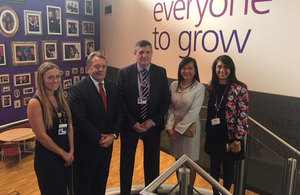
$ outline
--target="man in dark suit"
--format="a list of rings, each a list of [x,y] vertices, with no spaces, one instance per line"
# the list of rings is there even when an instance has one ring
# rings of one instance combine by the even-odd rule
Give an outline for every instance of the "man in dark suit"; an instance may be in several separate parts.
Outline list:
[[[86,79],[79,82],[70,88],[68,98],[73,119],[72,118],[74,129],[74,141],[75,149],[74,158],[76,159],[74,162],[74,188],[75,195],[85,195],[89,194],[98,195],[104,195],[107,181],[114,139],[117,139],[121,124],[121,112],[118,99],[119,97],[118,90],[115,83],[105,79],[107,67],[106,58],[98,52],[92,52],[87,59],[87,70],[89,75]]]
[[[155,178],[159,176],[160,135],[161,131],[164,127],[164,117],[170,104],[170,94],[167,81],[166,70],[163,68],[151,63],[152,53],[152,46],[150,42],[145,40],[143,40],[136,43],[134,54],[137,62],[124,68],[119,71],[118,80],[118,86],[120,91],[121,103],[123,114],[123,120],[121,132],[121,164],[120,168],[121,190],[121,195],[129,195],[131,190],[134,162],[136,149],[139,138],[143,139],[144,147],[144,168],[145,184],[147,185],[151,183]]]

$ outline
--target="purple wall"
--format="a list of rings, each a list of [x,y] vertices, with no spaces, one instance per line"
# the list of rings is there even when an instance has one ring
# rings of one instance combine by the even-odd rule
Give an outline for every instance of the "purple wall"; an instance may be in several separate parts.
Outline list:
[[[9,74],[10,83],[6,84],[0,84],[0,95],[1,99],[0,110],[0,125],[20,120],[27,118],[26,113],[26,106],[24,106],[24,98],[31,97],[34,93],[27,94],[23,94],[23,89],[26,88],[35,86],[35,80],[34,73],[38,68],[38,66],[43,63],[42,52],[42,40],[58,40],[58,61],[55,62],[64,72],[62,76],[62,81],[68,79],[73,79],[74,76],[81,77],[87,75],[84,73],[80,73],[80,67],[84,67],[86,62],[85,55],[85,46],[84,48],[85,39],[95,39],[95,50],[99,50],[100,40],[100,35],[99,30],[100,26],[99,17],[99,1],[94,1],[94,16],[85,15],[84,6],[84,0],[79,0],[79,15],[66,13],[66,0],[12,0],[5,2],[1,0],[0,7],[7,6],[11,7],[17,14],[19,18],[19,29],[15,36],[11,38],[7,38],[0,33],[0,44],[5,44],[6,56],[6,66],[0,66],[0,74]],[[38,65],[18,66],[16,67],[12,65],[12,53],[11,42],[13,41],[37,41],[38,47],[39,61]],[[42,22],[43,34],[38,36],[25,36],[24,23],[24,10],[42,11]],[[48,5],[61,7],[62,17],[62,35],[48,35],[46,6]],[[62,62],[62,41],[81,42],[81,61],[72,61]],[[66,36],[66,19],[79,20],[79,37],[72,37]],[[24,86],[14,86],[14,74],[21,74],[23,73],[30,73],[31,77],[31,84]],[[95,22],[95,35],[82,35],[82,21],[88,21]],[[7,107],[3,107],[2,96],[11,95],[11,106]],[[14,108],[14,100],[20,100],[21,104],[21,108]],[[15,97],[14,93],[17,88],[20,92],[20,97]],[[3,87],[6,87],[10,85],[10,91],[3,92]],[[78,68],[78,73],[72,74],[72,68]],[[66,70],[70,71],[70,76],[65,75]],[[23,2],[24,3],[12,3],[15,2]]]

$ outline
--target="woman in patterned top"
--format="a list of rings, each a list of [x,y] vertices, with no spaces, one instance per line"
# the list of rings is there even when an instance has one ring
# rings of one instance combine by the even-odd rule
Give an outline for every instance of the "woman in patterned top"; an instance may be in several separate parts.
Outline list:
[[[213,62],[212,69],[212,78],[211,83],[208,84],[208,92],[209,96],[206,127],[206,136],[205,149],[206,153],[210,155],[210,174],[215,180],[219,181],[221,169],[221,163],[223,166],[223,186],[228,190],[230,190],[234,175],[234,162],[237,160],[242,160],[244,156],[243,148],[244,144],[243,139],[248,132],[248,108],[249,100],[247,86],[236,78],[235,71],[235,66],[233,61],[228,55],[221,55]],[[241,148],[241,151],[234,151],[233,145],[238,146],[235,148]],[[213,189],[215,195],[219,194],[217,190]]]

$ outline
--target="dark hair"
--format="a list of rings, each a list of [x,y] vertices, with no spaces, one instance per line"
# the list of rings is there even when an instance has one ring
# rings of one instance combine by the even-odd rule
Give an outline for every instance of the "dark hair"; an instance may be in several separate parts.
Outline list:
[[[152,51],[152,44],[147,40],[142,40],[138,41],[135,45],[135,51],[137,52],[139,47],[143,47],[150,46],[150,47]]]
[[[177,89],[178,91],[179,87],[183,80],[183,78],[181,74],[181,69],[185,67],[185,66],[191,62],[192,62],[193,65],[195,69],[195,75],[193,79],[193,83],[196,80],[200,82],[200,78],[199,77],[197,63],[195,59],[191,57],[186,57],[182,59],[179,65],[178,70],[178,85]]]
[[[246,87],[247,87],[246,84],[245,84],[237,79],[235,72],[235,66],[233,61],[231,57],[227,55],[221,55],[215,59],[212,65],[212,77],[211,81],[212,87],[212,93],[215,94],[219,85],[219,79],[216,73],[216,67],[219,61],[220,61],[225,64],[225,68],[230,69],[230,74],[228,77],[228,81],[227,86],[229,86],[233,84],[240,84]]]

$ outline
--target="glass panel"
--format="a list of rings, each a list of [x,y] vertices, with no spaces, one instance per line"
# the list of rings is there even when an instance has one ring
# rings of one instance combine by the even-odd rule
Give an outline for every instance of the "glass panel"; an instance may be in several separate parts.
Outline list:
[[[268,148],[258,140],[253,137],[254,136],[249,136],[249,148],[247,172],[247,177],[246,184],[248,188],[254,191],[262,192],[262,194],[269,194],[278,195],[282,194],[283,190],[284,179],[285,173],[285,168],[287,164],[287,160],[281,157]]]

